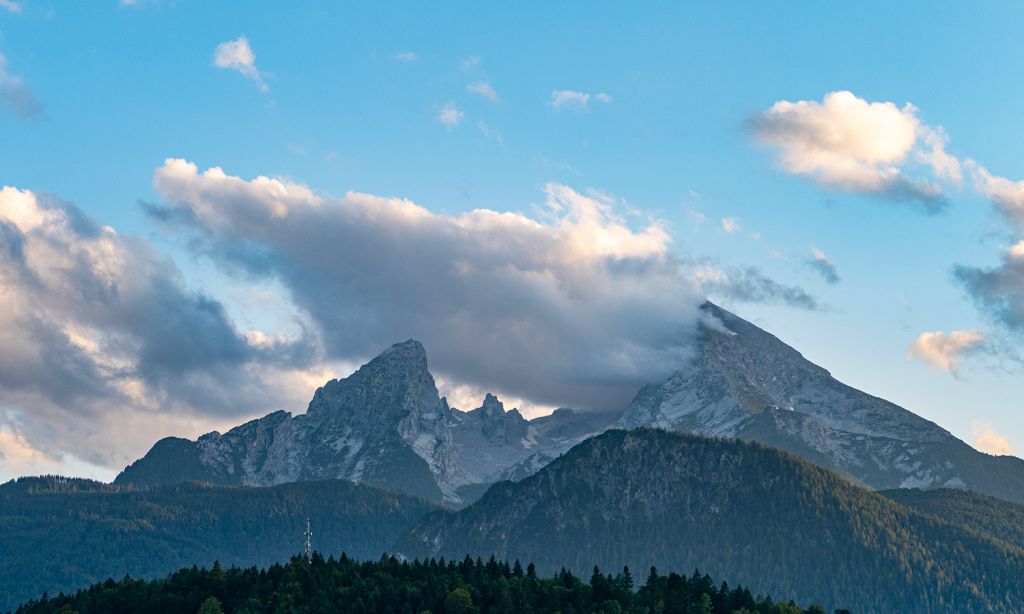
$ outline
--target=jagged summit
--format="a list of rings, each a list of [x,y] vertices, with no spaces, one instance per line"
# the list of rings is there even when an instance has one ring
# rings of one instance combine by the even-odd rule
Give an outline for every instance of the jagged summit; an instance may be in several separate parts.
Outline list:
[[[516,410],[507,411],[495,395],[487,394],[480,408],[467,412],[454,410],[440,397],[422,343],[412,339],[391,346],[346,378],[332,380],[316,390],[305,414],[294,416],[281,410],[223,433],[209,433],[193,441],[177,438],[162,439],[143,458],[123,470],[115,483],[147,485],[197,480],[224,484],[269,485],[301,480],[335,477],[376,484],[429,499],[460,505],[478,496],[488,484],[503,479],[521,463],[532,465],[548,461],[587,436],[602,431],[611,419],[583,421],[567,414],[532,425]]]

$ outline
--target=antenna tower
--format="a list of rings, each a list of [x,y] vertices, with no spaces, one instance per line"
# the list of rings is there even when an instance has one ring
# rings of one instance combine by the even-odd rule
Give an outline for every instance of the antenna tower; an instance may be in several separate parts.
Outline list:
[[[307,516],[307,525],[305,535],[305,557],[308,564],[312,562],[312,534],[310,520]]]

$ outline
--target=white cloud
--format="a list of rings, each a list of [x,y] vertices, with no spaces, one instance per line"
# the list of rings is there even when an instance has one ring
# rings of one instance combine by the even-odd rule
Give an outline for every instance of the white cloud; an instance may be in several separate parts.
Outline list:
[[[1013,447],[1009,439],[997,432],[990,422],[972,421],[971,426],[972,434],[975,438],[974,447],[980,451],[994,455],[1013,455]]]
[[[263,74],[256,66],[254,53],[246,36],[243,35],[234,40],[221,43],[214,50],[213,62],[216,67],[224,69],[235,70],[256,83],[257,87],[264,92],[269,89],[263,78]]]
[[[36,117],[42,114],[42,106],[37,100],[31,91],[24,83],[20,76],[9,73],[7,69],[7,60],[5,55],[0,52],[0,110],[8,109],[26,118]]]
[[[12,13],[20,13],[22,9],[20,3],[13,0],[0,0],[0,9],[4,9]]]
[[[460,63],[463,70],[471,70],[481,65],[482,63],[482,58],[475,56],[470,56],[463,59]]]
[[[729,234],[733,234],[741,229],[740,220],[735,217],[726,217],[721,219],[721,226],[724,231]]]
[[[1004,217],[1013,224],[1024,225],[1024,181],[1015,182],[1006,178],[993,175],[984,167],[971,160],[967,160],[965,164],[971,174],[973,184],[976,191],[990,199]]]
[[[496,92],[490,83],[486,81],[480,81],[475,83],[467,85],[467,90],[471,93],[478,95],[493,103],[499,102],[499,98]]]
[[[592,97],[598,101],[606,104],[612,102],[612,98],[608,94],[601,92],[593,96],[589,93],[571,90],[553,90],[550,103],[552,107],[558,110],[584,110],[589,108],[589,103]]]
[[[419,59],[418,55],[414,52],[410,51],[404,51],[395,54],[395,59],[402,62],[409,63],[415,62]]]
[[[441,107],[436,116],[438,121],[444,125],[450,127],[454,127],[458,126],[465,114],[459,109],[454,101],[450,101]]]
[[[907,351],[908,358],[916,358],[934,367],[949,372],[955,372],[962,361],[967,355],[981,348],[986,338],[981,332],[976,330],[964,330],[947,333],[939,331],[925,332],[919,335],[917,339],[910,344]]]
[[[766,111],[755,114],[751,121],[752,132],[757,141],[779,151],[779,165],[787,172],[806,177],[826,187],[920,202],[930,209],[938,208],[942,202],[943,194],[941,185],[926,178],[912,177],[907,173],[914,161],[924,165],[933,177],[958,182],[961,176],[959,160],[945,152],[946,137],[943,130],[922,124],[913,105],[907,103],[902,108],[891,102],[869,102],[847,91],[828,93],[822,101],[778,101]]]

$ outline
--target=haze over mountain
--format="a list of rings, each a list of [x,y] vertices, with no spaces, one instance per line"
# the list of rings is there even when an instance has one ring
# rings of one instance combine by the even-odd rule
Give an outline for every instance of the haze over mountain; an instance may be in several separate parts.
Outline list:
[[[845,385],[774,336],[725,310],[707,302],[692,359],[664,382],[643,387],[618,419],[612,414],[563,409],[528,422],[516,410],[507,411],[496,397],[488,394],[480,408],[467,412],[450,407],[439,395],[422,345],[412,339],[391,347],[348,378],[330,381],[316,392],[305,414],[295,416],[279,411],[221,434],[212,432],[193,441],[170,437],[159,441],[147,455],[124,470],[114,482],[118,484],[165,484],[194,480],[223,484],[268,485],[307,479],[338,478],[361,481],[457,506],[471,502],[495,481],[526,477],[580,441],[615,424],[620,428],[655,427],[691,433],[754,440],[789,451],[821,466],[838,470],[874,488],[966,488],[1017,502],[1024,502],[1024,461],[1014,457],[997,457],[979,452],[937,425],[898,406]]]
[[[395,549],[409,557],[489,556],[534,561],[542,573],[560,569],[620,568],[699,569],[713,575],[725,573],[755,592],[792,595],[799,601],[815,601],[861,613],[924,612],[1019,612],[1024,606],[1024,593],[1018,580],[1024,571],[1024,549],[906,507],[789,454],[756,444],[642,429],[631,431],[613,430],[585,441],[526,480],[494,485],[478,502],[458,512],[441,511],[427,517],[399,542]]]

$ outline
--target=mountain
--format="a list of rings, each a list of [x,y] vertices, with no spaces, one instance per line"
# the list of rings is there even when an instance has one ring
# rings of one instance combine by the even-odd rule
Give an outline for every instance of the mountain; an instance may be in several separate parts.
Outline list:
[[[111,577],[155,578],[191,565],[269,565],[303,551],[307,516],[311,520],[315,547],[326,555],[345,552],[354,557],[376,559],[403,532],[436,507],[425,501],[343,481],[312,481],[265,488],[214,487],[192,483],[136,491],[86,480],[51,477],[23,478],[0,486],[0,602],[0,613],[31,597],[78,589]]]
[[[1024,506],[969,491],[946,489],[924,491],[919,489],[897,489],[879,492],[880,494],[897,502],[922,512],[932,514],[944,520],[962,525],[1017,547],[1024,548]]]
[[[965,488],[1024,504],[1024,460],[980,453],[941,427],[898,406],[845,385],[774,336],[708,302],[691,359],[665,381],[643,387],[621,415],[561,409],[549,416],[527,420],[516,410],[507,411],[496,397],[488,394],[479,408],[466,412],[451,407],[439,395],[422,344],[413,340],[394,345],[344,380],[332,380],[317,390],[305,414],[273,413],[222,433],[209,433],[194,441],[171,437],[159,441],[143,458],[124,469],[115,484],[169,484],[192,480],[239,485],[270,485],[306,479],[340,478],[372,484],[458,507],[475,500],[492,482],[529,476],[579,441],[610,428],[653,427],[755,441],[789,451],[825,468],[837,470],[873,488]]]
[[[542,574],[564,567],[577,571],[619,568],[673,570],[699,569],[749,587],[755,593],[782,595],[865,613],[918,612],[1024,612],[1024,586],[1018,581],[1024,571],[1024,550],[904,506],[787,453],[754,443],[700,437],[640,428],[632,431],[613,430],[585,441],[532,476],[519,481],[496,484],[477,502],[458,512],[442,511],[429,515],[399,541],[394,550],[410,558],[480,556],[534,561]]]
[[[159,441],[144,457],[126,468],[115,480],[115,484],[132,485],[172,484],[192,480],[217,484],[261,486],[313,479],[338,478],[382,486],[437,502],[459,505],[474,499],[492,482],[532,472],[582,439],[605,429],[617,416],[564,409],[529,422],[516,410],[506,411],[498,398],[488,394],[480,408],[467,412],[450,407],[438,393],[423,346],[413,339],[392,346],[347,378],[328,382],[316,391],[305,414],[294,416],[281,410],[222,433],[212,432],[194,441],[171,437]]]
[[[977,451],[941,427],[894,404],[845,385],[771,334],[719,307],[707,302],[703,308],[708,318],[700,328],[692,360],[663,382],[642,388],[616,424],[619,428],[656,427],[703,435],[734,437],[764,443],[796,454],[823,467],[838,470],[874,488],[966,488],[1017,502],[1024,502],[1024,461],[1015,457],[995,457]]]

